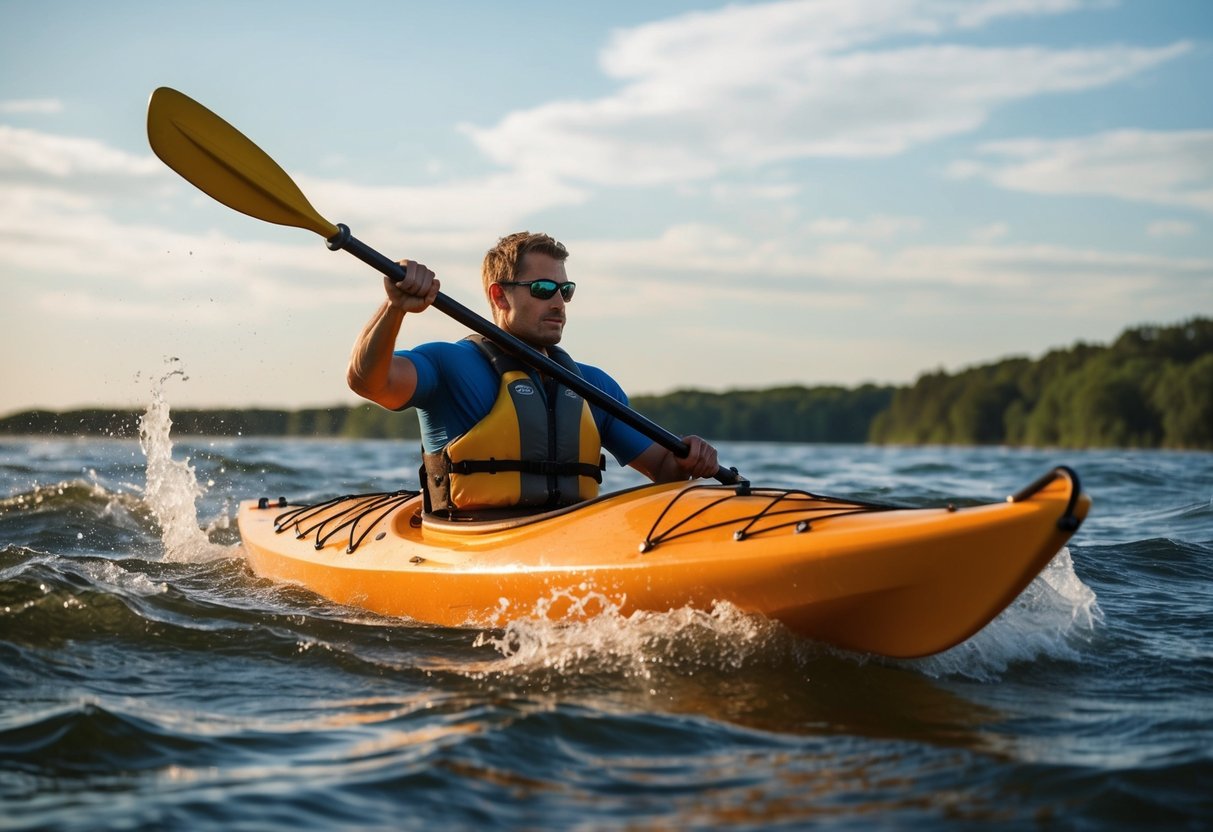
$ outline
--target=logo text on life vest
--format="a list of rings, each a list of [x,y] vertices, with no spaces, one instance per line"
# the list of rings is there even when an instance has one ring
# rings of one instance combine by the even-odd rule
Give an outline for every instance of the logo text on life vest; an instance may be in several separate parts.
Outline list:
[[[513,387],[514,391],[519,395],[528,396],[533,395],[535,391],[533,386],[524,382],[518,382]]]

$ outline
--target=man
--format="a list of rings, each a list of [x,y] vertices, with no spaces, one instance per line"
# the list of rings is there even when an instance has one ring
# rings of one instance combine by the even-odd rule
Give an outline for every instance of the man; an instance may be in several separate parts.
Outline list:
[[[422,430],[425,465],[424,484],[432,509],[453,511],[521,507],[550,508],[594,497],[604,464],[601,448],[658,483],[713,475],[718,469],[717,450],[696,435],[683,438],[691,453],[681,459],[614,417],[588,404],[574,391],[538,374],[477,335],[456,343],[426,343],[411,350],[393,351],[405,315],[424,311],[435,301],[441,285],[432,271],[416,261],[404,260],[405,277],[398,284],[385,277],[386,298],[356,340],[346,378],[354,392],[388,409],[418,408]],[[559,346],[575,285],[566,277],[566,247],[546,234],[520,232],[504,237],[486,254],[482,270],[484,290],[497,325],[626,405],[627,397],[616,382],[599,368],[573,362]]]

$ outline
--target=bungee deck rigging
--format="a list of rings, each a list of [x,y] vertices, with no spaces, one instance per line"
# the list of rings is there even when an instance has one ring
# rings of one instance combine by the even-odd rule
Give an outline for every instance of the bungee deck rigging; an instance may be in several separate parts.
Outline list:
[[[827,518],[859,513],[910,509],[905,506],[842,499],[814,494],[805,490],[743,487],[714,484],[690,485],[674,494],[637,547],[643,554],[663,543],[724,527],[735,527],[731,537],[738,542],[757,536],[791,528],[796,535],[811,530],[812,523]],[[288,509],[273,517],[277,533],[293,532],[298,540],[313,539],[315,548],[319,550],[344,530],[349,532],[346,554],[353,554],[382,521],[396,509],[419,496],[419,491],[403,490],[338,496],[315,504],[291,505],[281,498],[274,506]],[[664,525],[672,509],[689,495],[698,492],[718,494],[717,498],[693,509],[689,515]],[[758,507],[748,513],[723,520],[712,520],[710,515],[725,502],[757,497]],[[472,516],[453,521],[438,517],[424,518],[419,508],[412,519],[414,527],[427,522],[455,524],[471,532],[475,527],[499,523],[503,520],[478,520]],[[508,522],[514,527],[538,522],[585,507],[593,500],[563,509],[509,518]],[[269,508],[270,502],[263,497],[262,507]]]
[[[799,489],[755,488],[746,483],[740,485],[690,484],[671,495],[637,546],[640,553],[648,553],[661,544],[722,528],[732,528],[732,539],[739,542],[787,529],[798,535],[812,530],[813,524],[829,518],[888,511],[927,511],[941,507],[900,505],[826,496]],[[280,497],[274,506],[286,509],[273,518],[275,533],[293,532],[297,540],[311,539],[318,551],[344,530],[348,530],[347,554],[354,554],[365,540],[397,509],[420,497],[419,490],[401,490],[338,496],[318,503],[293,506]],[[459,529],[467,532],[523,527],[573,513],[603,501],[650,487],[646,485],[613,493],[549,512],[518,514],[491,512],[450,519],[423,513],[420,503],[409,520],[414,529],[428,525],[448,530]],[[1074,512],[1082,491],[1076,471],[1060,465],[1006,499],[1010,502],[1024,502],[1058,478],[1068,479],[1074,486],[1057,525],[1062,531],[1074,532],[1080,523]],[[674,509],[681,503],[704,494],[716,496],[692,507],[685,517],[670,519]],[[718,509],[740,501],[746,503],[746,511],[720,518]],[[259,509],[270,508],[269,499],[261,498]],[[949,502],[944,508],[955,512],[956,506]],[[376,540],[387,534],[381,531]]]
[[[733,532],[733,539],[739,542],[755,536],[790,528],[797,534],[810,531],[812,522],[830,517],[903,508],[891,505],[847,500],[815,494],[802,490],[746,487],[699,484],[679,491],[659,515],[639,548],[642,553],[650,551],[661,543],[719,528],[740,524]],[[700,520],[727,501],[743,497],[765,498],[767,502],[748,516],[713,522],[705,521],[696,526],[693,521]],[[661,530],[662,523],[678,502],[699,491],[716,492],[722,494],[719,498],[695,509],[688,516]],[[779,522],[763,523],[772,520]]]
[[[334,497],[319,503],[294,506],[273,518],[277,534],[293,529],[297,540],[303,540],[314,534],[316,550],[322,549],[326,543],[344,529],[349,529],[349,542],[345,552],[352,555],[381,521],[403,504],[419,496],[419,491],[399,490],[391,492],[378,492]],[[289,507],[288,503],[281,497],[275,507]],[[263,497],[260,508],[269,508],[269,502]],[[373,515],[373,517],[364,527],[362,522]]]

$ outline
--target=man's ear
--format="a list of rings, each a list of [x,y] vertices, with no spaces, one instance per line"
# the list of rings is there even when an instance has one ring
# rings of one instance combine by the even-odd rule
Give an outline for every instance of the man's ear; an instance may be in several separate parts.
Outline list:
[[[510,308],[508,297],[504,287],[497,283],[492,283],[489,287],[489,298],[490,304],[494,309],[498,309],[504,311]]]

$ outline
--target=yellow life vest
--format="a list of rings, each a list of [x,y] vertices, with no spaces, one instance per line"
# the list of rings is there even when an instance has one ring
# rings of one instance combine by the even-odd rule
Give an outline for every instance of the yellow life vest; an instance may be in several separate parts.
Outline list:
[[[531,507],[554,508],[596,497],[605,465],[600,436],[589,405],[576,391],[555,382],[542,387],[533,380],[522,363],[479,335],[468,336],[484,353],[501,379],[498,394],[488,414],[460,437],[450,441],[440,452],[424,455],[424,481],[431,511],[462,511],[495,508]],[[551,346],[547,351],[553,360],[580,376],[580,371],[565,351]]]

